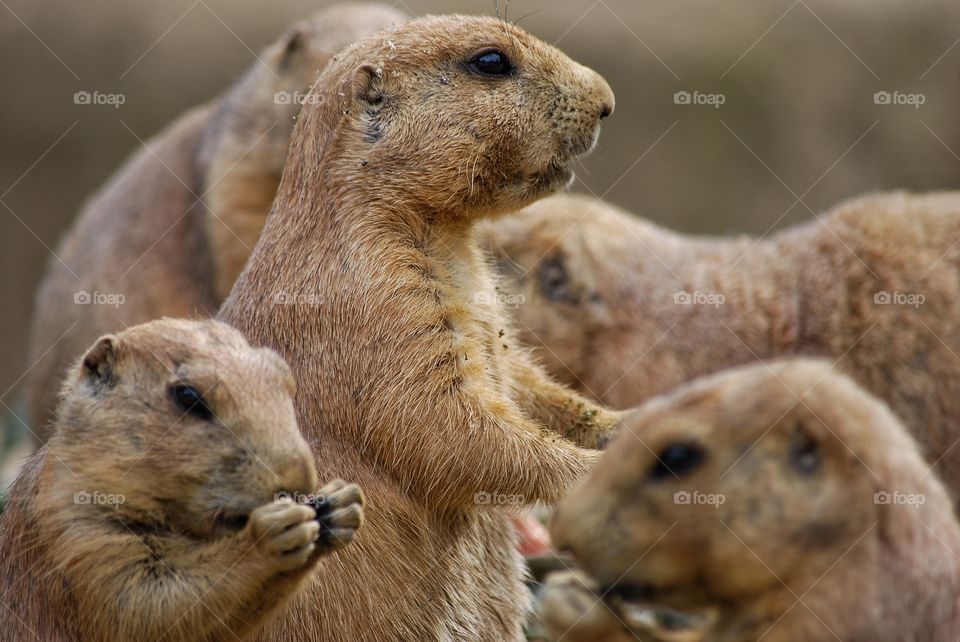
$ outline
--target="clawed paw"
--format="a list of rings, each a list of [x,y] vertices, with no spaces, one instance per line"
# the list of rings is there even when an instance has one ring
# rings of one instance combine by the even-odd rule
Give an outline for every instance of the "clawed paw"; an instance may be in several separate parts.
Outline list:
[[[316,500],[309,504],[314,511],[316,521],[319,526],[318,546],[325,548],[325,552],[331,552],[349,544],[363,521],[363,510],[365,499],[362,491],[359,486],[336,479],[318,490]]]
[[[315,550],[321,527],[315,519],[315,513],[311,507],[295,503],[288,499],[285,499],[259,507],[252,512],[249,525],[250,532],[259,551],[276,571],[281,572],[296,570],[307,564]]]
[[[249,531],[258,550],[277,572],[283,572],[296,570],[316,561],[319,557],[339,549],[351,542],[357,530],[363,522],[364,495],[357,485],[336,480],[319,489],[314,500],[308,503],[297,503],[285,497],[256,509],[250,514]]]
[[[596,594],[588,579],[578,572],[558,572],[547,577],[540,609],[540,619],[551,640],[562,639],[566,642],[576,642],[599,641],[618,642],[637,639],[629,633],[618,618]]]
[[[710,624],[715,620],[715,613],[684,613],[625,602],[616,596],[603,598],[598,595],[598,587],[587,575],[577,571],[552,573],[547,577],[539,611],[541,622],[550,639],[570,642],[703,642]]]

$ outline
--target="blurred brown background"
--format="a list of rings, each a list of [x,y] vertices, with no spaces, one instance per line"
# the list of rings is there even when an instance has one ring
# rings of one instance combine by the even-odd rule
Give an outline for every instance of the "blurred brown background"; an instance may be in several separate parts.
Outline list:
[[[954,0],[724,0],[613,0],[585,1],[513,0],[508,17],[606,76],[617,94],[617,114],[606,123],[598,150],[581,165],[577,190],[592,191],[639,214],[678,229],[701,233],[760,233],[804,219],[844,197],[869,190],[950,188],[960,185],[960,4]],[[16,411],[34,289],[50,253],[82,202],[137,148],[136,136],[147,138],[191,106],[213,97],[255,60],[252,53],[276,38],[290,23],[329,2],[298,0],[169,0],[162,2],[107,0],[0,0],[0,67],[4,98],[0,105],[0,286],[5,312],[0,319],[0,401]],[[411,0],[397,3],[415,15],[430,12],[494,13],[494,0]],[[124,94],[123,106],[73,104],[76,91]],[[675,93],[686,91],[694,96],[722,94],[720,107],[675,103]],[[876,104],[878,90],[904,99],[921,105]],[[17,425],[0,405],[8,429]]]

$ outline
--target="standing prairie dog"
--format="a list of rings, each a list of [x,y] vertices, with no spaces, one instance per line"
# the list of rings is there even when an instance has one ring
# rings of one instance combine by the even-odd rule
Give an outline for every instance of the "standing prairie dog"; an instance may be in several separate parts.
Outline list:
[[[67,368],[98,336],[161,317],[204,317],[214,315],[254,247],[277,189],[296,116],[307,90],[333,54],[355,40],[408,18],[403,12],[379,3],[335,4],[292,26],[284,36],[263,51],[256,64],[218,99],[188,112],[150,140],[89,200],[57,248],[39,288],[29,348],[29,362],[34,365],[26,386],[32,431],[41,442],[47,434],[62,377]]]
[[[386,640],[520,640],[529,600],[505,507],[557,501],[591,466],[598,454],[585,448],[602,444],[620,418],[549,379],[514,341],[488,266],[473,236],[473,223],[523,206],[570,183],[572,159],[594,146],[602,119],[613,111],[613,92],[600,76],[507,22],[485,17],[437,16],[418,19],[352,45],[321,74],[301,112],[278,195],[258,245],[219,314],[257,344],[275,348],[290,361],[298,382],[297,410],[323,475],[356,479],[373,499],[357,545],[344,551],[345,573],[311,586],[261,639]],[[365,599],[357,600],[357,586],[366,587]]]
[[[922,458],[915,442],[887,406],[823,361],[792,359],[738,368],[700,379],[647,403],[626,421],[625,432],[614,441],[587,482],[559,506],[550,529],[557,547],[571,551],[616,610],[636,603],[706,613],[703,642],[850,640],[953,642],[960,637],[960,529],[946,489]],[[555,583],[553,589],[565,594],[551,597],[545,618],[569,624],[564,640],[581,641],[570,605],[591,603],[573,583]]]
[[[555,376],[613,407],[630,407],[698,376],[762,359],[792,355],[821,356],[836,361],[840,369],[887,403],[905,423],[953,495],[960,494],[960,240],[960,191],[914,195],[900,192],[865,196],[841,203],[816,219],[761,239],[688,237],[660,228],[601,201],[583,196],[560,196],[545,200],[484,230],[484,244],[498,256],[505,295],[522,295],[524,303],[514,308],[520,334]]]
[[[0,589],[7,612],[0,616],[0,641],[39,639],[49,642],[116,640],[225,641],[245,638],[270,619],[308,578],[322,557],[350,542],[362,519],[363,496],[358,487],[335,481],[317,492],[325,501],[320,508],[274,499],[277,493],[313,494],[318,478],[309,447],[298,430],[293,404],[294,382],[287,364],[271,350],[251,348],[239,333],[223,323],[161,320],[99,339],[67,376],[52,438],[29,460],[12,488],[9,504],[0,518]]]

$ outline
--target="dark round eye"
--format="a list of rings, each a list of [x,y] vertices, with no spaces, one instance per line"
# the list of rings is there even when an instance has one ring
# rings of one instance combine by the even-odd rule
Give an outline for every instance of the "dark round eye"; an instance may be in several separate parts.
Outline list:
[[[579,303],[573,291],[563,257],[555,256],[544,260],[538,273],[540,288],[546,298],[550,301],[573,304]]]
[[[508,57],[503,53],[497,50],[488,50],[479,53],[472,58],[468,63],[470,70],[477,74],[489,76],[503,76],[508,75],[512,72],[514,68]]]
[[[789,451],[789,460],[792,466],[799,472],[805,475],[809,475],[814,473],[819,469],[821,461],[817,442],[808,435],[804,433],[797,434],[791,443]]]
[[[704,461],[706,454],[704,450],[696,444],[688,443],[677,443],[666,446],[658,455],[658,459],[649,474],[650,479],[661,479],[671,477],[678,477],[695,469]]]
[[[183,384],[178,384],[173,387],[172,392],[176,405],[183,411],[203,420],[210,420],[214,415],[205,402],[201,393],[195,388],[191,386]]]

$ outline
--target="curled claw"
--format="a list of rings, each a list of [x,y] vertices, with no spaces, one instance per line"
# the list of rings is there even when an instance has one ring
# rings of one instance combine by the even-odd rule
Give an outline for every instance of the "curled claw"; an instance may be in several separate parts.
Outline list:
[[[308,507],[296,504],[286,500],[265,505],[255,509],[251,515],[248,528],[254,543],[274,570],[281,572],[293,571],[301,568],[308,563],[316,547],[315,543],[319,535],[320,527],[313,519],[313,511]]]
[[[361,489],[356,485],[336,480],[321,488],[315,499],[308,504],[314,511],[316,521],[320,524],[319,541],[334,548],[338,548],[350,542],[363,520],[363,509],[365,498]]]

